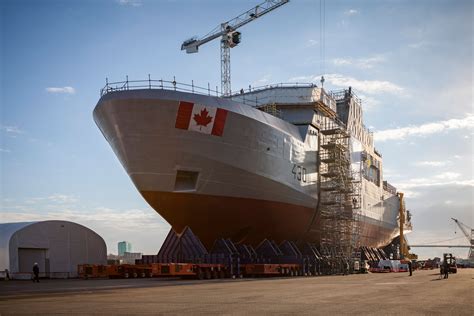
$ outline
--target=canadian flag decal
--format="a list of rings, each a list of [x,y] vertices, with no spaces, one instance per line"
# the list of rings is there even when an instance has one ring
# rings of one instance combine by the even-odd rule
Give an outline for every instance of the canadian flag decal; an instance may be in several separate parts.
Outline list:
[[[181,101],[179,105],[175,127],[181,129],[190,130],[202,133],[215,135],[218,136],[222,136],[228,111],[223,109],[208,106],[204,105]]]

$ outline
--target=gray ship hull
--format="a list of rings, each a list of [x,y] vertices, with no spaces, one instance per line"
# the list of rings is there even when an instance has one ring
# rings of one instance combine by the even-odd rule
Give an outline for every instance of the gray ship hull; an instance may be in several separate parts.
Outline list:
[[[311,140],[300,132],[296,126],[256,109],[227,99],[174,91],[145,89],[113,92],[105,95],[100,99],[94,111],[94,119],[138,190],[150,205],[179,232],[187,225],[196,233],[206,246],[210,247],[215,239],[223,237],[255,245],[265,238],[281,241],[286,240],[305,240],[317,242],[319,238],[317,209],[318,201],[317,165],[316,153]],[[210,109],[224,109],[227,113],[222,135],[218,136],[176,127],[181,102],[206,105]],[[382,246],[388,244],[397,234],[397,223],[390,214],[387,222],[383,217],[376,219],[363,215],[361,223],[361,244],[369,246]],[[294,171],[296,167],[300,170],[305,170],[305,175]]]

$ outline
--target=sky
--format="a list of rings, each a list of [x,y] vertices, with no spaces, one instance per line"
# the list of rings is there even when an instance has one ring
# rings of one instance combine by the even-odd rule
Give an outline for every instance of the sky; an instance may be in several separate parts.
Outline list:
[[[127,240],[133,244],[133,250],[153,255],[158,251],[170,227],[141,197],[92,119],[92,113],[106,79],[122,82],[127,74],[130,79],[165,79],[214,87],[220,85],[220,52],[218,40],[202,46],[198,54],[186,54],[180,50],[181,42],[193,36],[203,36],[220,24],[257,5],[260,1],[174,0],[65,0],[45,1],[2,0],[0,4],[0,167],[1,173],[0,222],[60,219],[74,221],[93,229],[105,239],[109,252],[117,254],[117,241]],[[291,0],[288,4],[241,28],[242,43],[231,51],[232,90],[283,82],[318,82],[322,74],[326,79],[325,88],[334,90],[352,87],[363,103],[365,124],[374,132],[376,149],[384,156],[384,178],[406,194],[406,203],[413,215],[414,231],[407,236],[411,244],[467,244],[467,240],[451,219],[456,218],[473,228],[474,196],[473,159],[474,114],[473,97],[473,2],[469,0],[377,1],[327,1],[322,15],[320,9],[320,1]],[[414,251],[422,258],[440,256],[448,250],[463,258],[468,249],[418,248]]]

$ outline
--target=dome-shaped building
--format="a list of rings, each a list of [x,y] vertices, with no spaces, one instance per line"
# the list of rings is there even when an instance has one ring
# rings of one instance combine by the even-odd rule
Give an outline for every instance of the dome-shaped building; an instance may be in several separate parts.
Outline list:
[[[77,277],[77,264],[106,264],[107,250],[103,238],[89,228],[69,221],[53,220],[49,221],[12,223],[0,223],[0,271],[8,270],[11,278],[28,278],[31,274],[34,263],[38,263],[40,270],[40,277],[60,278]]]

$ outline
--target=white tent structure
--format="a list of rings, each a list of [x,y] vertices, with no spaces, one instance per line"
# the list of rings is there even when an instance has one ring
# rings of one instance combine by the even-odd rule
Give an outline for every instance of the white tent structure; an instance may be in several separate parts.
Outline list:
[[[60,278],[77,277],[77,264],[106,264],[107,251],[105,242],[100,236],[90,229],[76,223],[57,220],[50,221],[11,223],[0,223],[0,271],[8,270],[11,278],[30,278],[34,262],[38,263],[40,270],[40,277]]]

